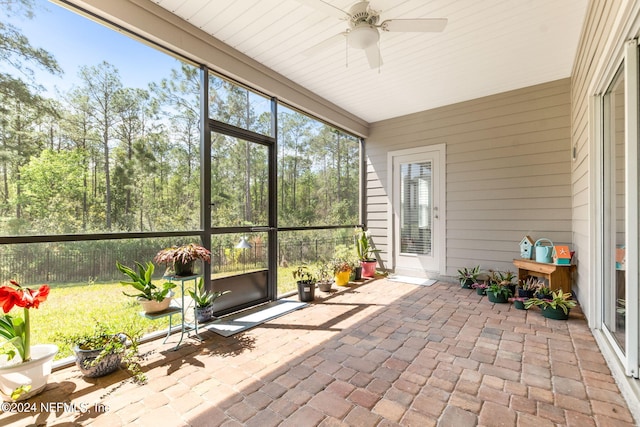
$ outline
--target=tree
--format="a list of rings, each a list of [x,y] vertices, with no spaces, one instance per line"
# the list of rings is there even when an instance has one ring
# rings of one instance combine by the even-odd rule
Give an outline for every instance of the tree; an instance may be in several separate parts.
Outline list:
[[[20,197],[20,201],[24,206],[25,215],[31,220],[34,231],[45,234],[74,233],[79,227],[79,214],[82,208],[82,162],[83,154],[81,150],[61,151],[56,152],[45,148],[38,157],[34,157],[22,169],[22,183],[23,191]]]
[[[100,134],[103,153],[104,180],[105,190],[105,212],[106,230],[112,230],[112,197],[110,163],[110,146],[116,126],[119,121],[118,109],[120,106],[116,100],[119,92],[123,89],[118,70],[112,65],[104,61],[98,66],[84,66],[80,68],[79,76],[82,84],[81,90],[87,95],[90,114]]]

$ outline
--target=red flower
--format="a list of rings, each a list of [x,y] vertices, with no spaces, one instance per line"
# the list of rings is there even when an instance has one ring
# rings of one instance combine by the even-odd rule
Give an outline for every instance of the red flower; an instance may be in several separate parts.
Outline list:
[[[37,290],[33,290],[21,287],[18,283],[12,280],[11,284],[17,286],[17,289],[9,286],[4,286],[0,287],[0,304],[4,312],[7,313],[15,306],[22,307],[27,309],[32,308],[38,308],[40,303],[45,301],[49,293],[50,289],[48,285],[43,285]]]

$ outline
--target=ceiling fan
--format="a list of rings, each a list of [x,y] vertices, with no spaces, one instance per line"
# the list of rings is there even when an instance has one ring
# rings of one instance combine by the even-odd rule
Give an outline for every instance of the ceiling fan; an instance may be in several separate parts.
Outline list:
[[[380,36],[380,30],[387,32],[441,32],[446,27],[448,20],[443,18],[433,19],[388,19],[380,22],[380,11],[375,10],[370,7],[369,1],[360,1],[351,6],[348,12],[334,6],[322,0],[297,0],[300,2],[337,18],[347,20],[350,28],[306,50],[304,55],[311,56],[331,46],[346,36],[347,45],[353,48],[364,50],[366,56],[371,68],[378,68],[383,64],[378,43]]]

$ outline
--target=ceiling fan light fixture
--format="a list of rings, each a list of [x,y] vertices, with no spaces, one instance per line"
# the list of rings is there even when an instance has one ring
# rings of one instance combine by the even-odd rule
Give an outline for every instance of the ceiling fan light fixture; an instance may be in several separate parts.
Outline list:
[[[378,43],[380,35],[378,31],[375,27],[368,25],[362,25],[355,28],[351,29],[347,35],[347,40],[350,47],[360,49],[365,49]]]

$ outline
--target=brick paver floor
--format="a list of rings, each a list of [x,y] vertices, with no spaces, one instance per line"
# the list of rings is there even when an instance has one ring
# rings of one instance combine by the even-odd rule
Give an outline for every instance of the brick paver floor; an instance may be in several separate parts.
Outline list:
[[[74,367],[54,372],[45,392],[27,401],[34,406],[0,414],[0,426],[52,425],[131,426],[331,426],[487,426],[631,426],[635,423],[578,308],[568,321],[545,320],[535,308],[529,312],[514,309],[512,304],[493,304],[471,290],[460,289],[457,284],[440,282],[428,288],[380,279],[328,296],[320,292],[314,304],[227,339],[208,332],[203,343],[190,339],[178,351],[171,351],[173,335],[166,346],[157,341],[144,344],[141,351],[148,353],[145,368],[150,380],[143,387],[131,383],[123,371],[96,380],[84,379]]]

